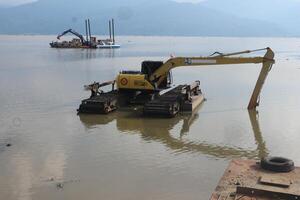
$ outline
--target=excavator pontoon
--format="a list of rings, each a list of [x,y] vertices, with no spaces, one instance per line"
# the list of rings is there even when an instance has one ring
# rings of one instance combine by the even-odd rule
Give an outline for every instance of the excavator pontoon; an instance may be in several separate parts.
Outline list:
[[[266,78],[274,63],[274,52],[269,48],[250,50],[226,54],[216,52],[210,56],[206,57],[174,57],[165,62],[157,61],[143,61],[141,71],[123,71],[117,76],[115,80],[101,84],[96,82],[85,87],[92,92],[91,98],[83,100],[78,110],[79,113],[108,113],[121,107],[131,105],[139,105],[143,106],[143,114],[175,116],[178,112],[191,112],[200,104],[204,101],[204,97],[200,89],[200,81],[196,81],[191,84],[180,85],[174,88],[171,88],[172,81],[171,70],[177,67],[200,66],[222,65],[243,64],[247,64],[252,63],[257,64],[261,63],[262,67],[257,81],[248,105],[248,109],[255,109],[259,104],[259,96]],[[258,51],[267,51],[263,57],[242,57],[239,55],[252,53]],[[100,87],[112,85],[112,90],[108,92],[99,91]],[[115,90],[115,85],[117,86]]]

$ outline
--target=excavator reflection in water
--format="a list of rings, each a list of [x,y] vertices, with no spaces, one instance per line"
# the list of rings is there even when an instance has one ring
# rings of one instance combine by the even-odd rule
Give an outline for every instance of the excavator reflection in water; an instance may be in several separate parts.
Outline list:
[[[115,112],[110,115],[100,115],[96,118],[94,115],[80,114],[79,117],[84,126],[88,129],[97,128],[97,125],[104,125],[116,121],[117,128],[123,133],[139,133],[145,141],[156,141],[161,143],[176,153],[189,152],[195,153],[199,152],[203,154],[217,158],[224,158],[228,159],[244,157],[249,158],[261,158],[268,155],[268,151],[261,132],[258,120],[258,112],[254,110],[250,110],[248,111],[251,124],[254,135],[255,142],[258,147],[254,150],[250,150],[237,147],[224,146],[216,144],[211,144],[207,142],[195,142],[184,139],[184,136],[188,134],[190,128],[199,116],[198,110],[202,107],[201,106],[191,114],[182,114],[174,118],[162,119],[140,118],[136,116],[140,114],[125,111],[119,112]],[[173,136],[170,131],[177,125],[182,123],[179,137]],[[165,120],[159,122],[159,127],[157,120]]]

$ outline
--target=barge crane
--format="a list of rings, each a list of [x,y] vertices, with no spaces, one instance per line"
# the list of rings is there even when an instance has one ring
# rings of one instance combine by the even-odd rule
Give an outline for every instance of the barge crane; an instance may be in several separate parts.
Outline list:
[[[78,37],[80,40],[82,44],[86,44],[87,43],[84,38],[85,37],[72,29],[69,29],[65,31],[56,37],[58,38],[56,39],[60,40],[61,37],[69,33],[70,33]]]
[[[164,63],[159,61],[143,61],[141,71],[121,71],[114,82],[117,86],[117,90],[112,93],[117,95],[117,102],[122,101],[135,104],[141,103],[145,106],[143,108],[144,114],[153,114],[174,116],[181,111],[193,111],[204,99],[200,88],[200,82],[197,81],[189,85],[180,85],[166,92],[163,92],[170,87],[172,82],[171,70],[177,67],[222,65],[235,64],[247,64],[252,63],[257,64],[262,63],[262,67],[250,100],[248,105],[248,109],[255,109],[259,104],[259,96],[266,78],[274,63],[274,52],[269,48],[262,49],[242,51],[228,54],[224,54],[217,52],[210,56],[206,57],[177,57],[171,58]],[[78,110],[80,112],[93,112],[93,110],[100,110],[96,108],[99,107],[103,108],[107,111],[112,109],[103,107],[103,101],[99,100],[99,104],[95,103],[94,98],[106,99],[106,95],[111,96],[112,92],[102,93],[83,101]],[[263,57],[237,57],[237,55],[247,54],[263,50],[267,51]],[[112,106],[115,108],[115,104]]]
[[[97,48],[97,44],[96,37],[93,37],[91,36],[90,21],[88,18],[86,21],[85,19],[86,38],[86,40],[83,35],[79,33],[72,29],[69,29],[63,32],[57,36],[57,38],[59,41],[61,37],[69,33],[70,33],[76,36],[78,38],[73,38],[72,41],[55,42],[51,42],[50,45],[53,48]]]

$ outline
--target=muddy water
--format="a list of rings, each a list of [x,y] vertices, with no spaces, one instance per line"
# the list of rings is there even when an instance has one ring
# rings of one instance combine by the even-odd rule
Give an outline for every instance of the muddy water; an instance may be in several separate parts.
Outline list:
[[[300,39],[290,38],[217,38],[151,37],[121,37],[117,39],[123,46],[118,50],[95,50],[49,49],[48,44],[55,36],[0,36],[0,189],[1,199],[14,200],[90,199],[130,200],[141,199],[184,200],[208,199],[230,159],[235,158],[257,158],[267,155],[279,155],[291,158],[300,166],[299,150],[300,132],[299,116],[300,112]],[[142,60],[166,60],[171,54],[180,56],[191,55],[208,55],[216,50],[227,52],[266,47],[271,46],[276,54],[276,64],[269,75],[261,96],[261,102],[258,112],[248,112],[246,108],[260,68],[259,65],[241,65],[231,66],[178,68],[173,71],[174,83],[187,83],[200,79],[207,100],[198,110],[190,115],[181,115],[172,119],[158,119],[144,118],[137,112],[119,111],[106,116],[98,115],[76,115],[80,100],[89,96],[83,89],[83,85],[95,81],[105,81],[113,79],[118,72],[123,69],[139,70]]]

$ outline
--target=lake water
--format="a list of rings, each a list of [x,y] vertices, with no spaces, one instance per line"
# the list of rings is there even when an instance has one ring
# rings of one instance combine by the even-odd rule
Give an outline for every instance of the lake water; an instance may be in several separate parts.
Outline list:
[[[50,49],[48,44],[56,36],[0,36],[0,189],[1,199],[10,200],[51,200],[55,199],[86,200],[141,200],[159,199],[164,200],[208,200],[230,160],[234,158],[257,158],[267,155],[276,155],[290,157],[300,166],[300,124],[299,120],[300,108],[300,38],[228,38],[182,37],[118,37],[118,42],[122,45],[122,49],[108,50]],[[275,51],[276,63],[269,75],[262,91],[260,106],[256,112],[249,112],[246,108],[261,66],[253,64],[229,66],[200,67],[184,67],[173,70],[174,84],[187,83],[200,79],[202,90],[207,100],[192,115],[182,114],[172,119],[158,119],[144,118],[134,113],[126,111],[115,112],[108,115],[77,115],[76,111],[82,99],[86,98],[91,94],[83,90],[83,85],[96,81],[106,81],[114,79],[118,72],[125,69],[139,70],[142,60],[167,60],[171,55],[180,56],[206,56],[216,51],[230,52],[267,47],[268,45]]]

